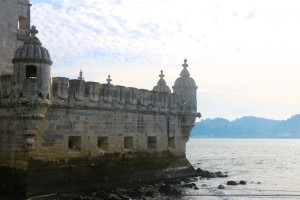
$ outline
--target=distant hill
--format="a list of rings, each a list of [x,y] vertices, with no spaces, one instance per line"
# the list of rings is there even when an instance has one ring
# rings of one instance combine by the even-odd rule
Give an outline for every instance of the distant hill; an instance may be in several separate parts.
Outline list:
[[[300,138],[300,114],[293,116],[286,120],[274,120],[268,119],[249,116],[240,118],[233,121],[229,121],[223,118],[207,119],[197,122],[191,133],[191,137],[219,138]]]

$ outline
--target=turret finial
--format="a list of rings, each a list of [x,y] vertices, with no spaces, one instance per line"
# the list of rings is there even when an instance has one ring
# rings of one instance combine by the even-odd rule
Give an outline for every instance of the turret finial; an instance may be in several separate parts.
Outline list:
[[[160,71],[161,73],[159,76],[162,80],[165,75],[163,74],[163,70]]]
[[[112,80],[110,75],[108,75],[108,79],[106,79],[108,83],[109,85]]]
[[[183,68],[183,69],[180,74],[180,76],[188,76],[186,77],[190,76],[190,74],[187,69],[188,65],[187,63],[187,59],[184,59],[184,64],[182,64]]]
[[[188,67],[187,60],[188,59],[184,59],[184,64],[181,65],[185,68]]]
[[[34,26],[31,26],[30,33],[33,38],[34,36],[35,38],[36,34],[38,34],[38,29],[37,31],[36,26],[32,25]]]
[[[82,70],[81,69],[78,77],[78,80],[80,80],[84,81],[83,74]]]
[[[159,85],[166,85],[166,83],[164,79],[163,79],[165,75],[163,74],[163,70],[161,70],[160,73],[159,77],[160,77],[159,81],[156,83]]]

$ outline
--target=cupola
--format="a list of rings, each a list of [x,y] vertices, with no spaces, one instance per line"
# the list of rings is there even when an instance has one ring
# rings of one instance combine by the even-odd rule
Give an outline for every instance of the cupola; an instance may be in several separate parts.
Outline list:
[[[35,26],[32,26],[30,31],[31,35],[25,41],[23,46],[19,47],[16,51],[14,55],[13,63],[24,62],[35,62],[46,63],[51,65],[52,63],[51,58],[49,52],[46,48],[42,47],[42,43],[40,41],[35,35],[39,32],[38,31]]]
[[[177,87],[185,87],[185,86],[189,87],[193,87],[197,88],[196,84],[193,78],[190,77],[190,74],[188,70],[187,69],[188,65],[187,63],[187,59],[185,59],[184,62],[184,64],[182,64],[183,68],[180,74],[180,77],[176,79],[175,84],[174,82],[174,87],[172,88]]]
[[[164,92],[171,93],[171,89],[166,85],[166,81],[164,79],[165,74],[164,76],[162,69],[161,72],[161,74],[159,76],[160,78],[158,82],[157,81],[157,85],[153,88],[153,91]]]

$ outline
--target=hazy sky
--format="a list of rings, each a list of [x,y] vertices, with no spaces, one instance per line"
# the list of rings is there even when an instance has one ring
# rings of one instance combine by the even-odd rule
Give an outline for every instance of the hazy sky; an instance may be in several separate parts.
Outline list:
[[[223,117],[231,120],[240,117],[250,115],[275,119],[285,119],[294,114],[300,113],[300,0],[293,0],[188,0],[58,0],[31,0],[32,6],[32,24],[36,25],[39,30],[39,37],[44,46],[50,51],[54,63],[52,69],[52,76],[64,76],[70,78],[77,78],[80,69],[83,70],[85,80],[104,83],[110,73],[113,84],[152,89],[157,83],[160,70],[164,71],[166,83],[171,87],[181,71],[184,58],[187,58],[191,75],[195,80],[198,86],[198,111],[202,113],[203,118]]]

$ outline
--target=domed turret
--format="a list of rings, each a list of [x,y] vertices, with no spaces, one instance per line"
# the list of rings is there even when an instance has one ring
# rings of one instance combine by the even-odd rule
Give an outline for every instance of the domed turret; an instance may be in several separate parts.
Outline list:
[[[46,63],[51,65],[52,63],[49,52],[46,48],[42,47],[42,44],[39,39],[35,36],[38,32],[38,31],[35,26],[32,26],[31,32],[31,36],[25,41],[23,46],[19,47],[16,51],[14,55],[13,63],[24,62],[37,62]]]
[[[28,102],[44,101],[48,102],[50,99],[50,72],[52,63],[50,55],[47,49],[41,46],[43,45],[36,36],[38,32],[35,26],[32,26],[30,30],[30,36],[26,40],[23,45],[16,50],[13,61],[14,65],[14,74],[15,88],[17,101],[30,101]]]
[[[158,82],[157,81],[157,85],[153,88],[153,91],[164,92],[171,93],[171,92],[170,88],[166,85],[166,81],[162,78],[166,75],[164,75],[162,70],[161,69],[161,74],[159,76],[160,78]]]
[[[197,108],[196,92],[197,88],[196,84],[193,78],[190,77],[190,74],[188,70],[187,69],[188,65],[187,62],[187,58],[186,60],[185,58],[184,63],[183,65],[182,63],[183,69],[180,74],[180,77],[176,79],[176,80],[173,87],[174,93],[178,95],[179,99],[179,103],[181,104],[182,109],[186,109],[191,110],[196,112]]]

